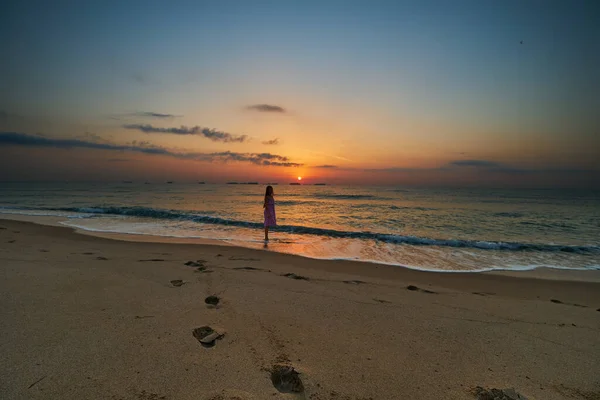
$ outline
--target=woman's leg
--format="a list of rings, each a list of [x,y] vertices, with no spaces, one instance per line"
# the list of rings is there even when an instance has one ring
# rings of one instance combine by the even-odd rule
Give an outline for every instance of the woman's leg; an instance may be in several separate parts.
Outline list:
[[[265,240],[269,240],[268,237],[268,233],[269,227],[267,226],[265,226]]]

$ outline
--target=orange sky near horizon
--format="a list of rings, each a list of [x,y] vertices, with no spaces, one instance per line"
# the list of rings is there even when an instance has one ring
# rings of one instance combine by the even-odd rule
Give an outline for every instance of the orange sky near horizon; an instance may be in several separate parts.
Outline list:
[[[596,73],[600,53],[590,51],[598,31],[592,2],[578,7],[555,3],[549,6],[525,2],[462,5],[440,0],[433,2],[382,2],[377,8],[366,4],[350,7],[307,1],[292,7],[285,2],[263,5],[240,1],[230,8],[218,2],[156,5],[142,13],[130,3],[117,7],[83,3],[76,7],[37,7],[29,2],[17,3],[0,16],[0,30],[7,31],[6,63],[0,63],[0,180],[175,181],[295,181],[300,174],[307,184],[319,182],[343,184],[551,187],[600,185],[600,138],[597,114],[599,107]],[[157,30],[156,25],[169,26],[168,31]]]

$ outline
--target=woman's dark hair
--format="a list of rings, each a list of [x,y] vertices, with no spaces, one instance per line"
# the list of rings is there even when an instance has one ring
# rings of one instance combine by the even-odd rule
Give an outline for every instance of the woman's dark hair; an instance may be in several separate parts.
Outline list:
[[[269,196],[273,196],[273,186],[269,185],[268,187],[267,185],[267,191],[265,193],[265,201],[263,205],[263,207],[267,207],[267,197]]]
[[[266,206],[266,204],[268,195],[269,196],[273,196],[273,187],[269,185],[269,186],[266,187],[265,197],[264,200]]]

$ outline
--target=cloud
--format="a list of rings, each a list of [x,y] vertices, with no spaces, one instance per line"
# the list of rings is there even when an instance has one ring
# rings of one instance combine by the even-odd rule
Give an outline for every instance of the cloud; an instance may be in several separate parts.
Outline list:
[[[543,166],[539,168],[524,168],[487,160],[456,160],[435,168],[424,168],[396,167],[373,169],[364,169],[365,172],[400,173],[456,173],[464,170],[470,168],[474,169],[481,173],[489,174],[512,175],[532,175],[555,174],[595,174],[599,171],[588,169],[555,167],[549,166]]]
[[[377,168],[365,169],[362,171],[369,172],[384,172],[388,173],[407,172],[417,172],[432,171],[436,171],[440,169],[413,168],[407,167],[390,167],[388,168]]]
[[[157,127],[147,124],[126,124],[122,126],[127,129],[138,130],[145,133],[157,133],[181,135],[194,135],[203,136],[213,141],[217,141],[229,143],[232,142],[244,142],[248,140],[248,135],[233,135],[229,133],[213,129],[205,128],[199,126],[189,127],[184,126],[169,128],[163,128]]]
[[[312,168],[329,169],[335,169],[339,168],[338,166],[334,165],[317,165],[319,166],[315,166]]]
[[[107,139],[101,136],[94,133],[88,132],[87,131],[83,134],[79,135],[75,137],[75,139],[79,139],[87,142],[100,143],[112,143]],[[45,137],[42,135],[38,134],[38,136]]]
[[[166,113],[148,112],[143,112],[139,111],[141,112],[137,112],[130,114],[132,115],[142,117],[149,117],[165,119],[175,118],[178,116],[171,114]]]
[[[488,160],[481,160],[473,159],[471,160],[457,160],[449,162],[446,166],[446,168],[454,168],[459,167],[476,168],[480,170],[484,170],[488,172],[493,172],[511,174],[515,174],[530,173],[534,171],[516,167]]]
[[[246,107],[248,110],[261,112],[282,113],[286,113],[286,110],[282,107],[274,105],[264,104],[253,104],[255,105],[250,105]]]
[[[485,160],[457,160],[455,161],[451,161],[447,166],[470,167],[496,168],[502,167],[502,165],[496,162]]]
[[[279,143],[279,139],[277,138],[269,140],[266,141],[263,141],[262,144],[267,145],[278,145]]]
[[[196,152],[176,152],[163,147],[153,145],[147,141],[134,142],[123,145],[111,143],[102,143],[78,139],[58,139],[26,134],[17,132],[0,132],[0,145],[30,147],[41,147],[65,149],[78,148],[126,152],[131,152],[155,155],[161,155],[178,159],[213,162],[227,162],[231,161],[246,162],[257,165],[289,167],[298,167],[304,164],[291,162],[288,157],[278,155],[269,153],[239,153],[227,151],[223,152],[204,153]]]

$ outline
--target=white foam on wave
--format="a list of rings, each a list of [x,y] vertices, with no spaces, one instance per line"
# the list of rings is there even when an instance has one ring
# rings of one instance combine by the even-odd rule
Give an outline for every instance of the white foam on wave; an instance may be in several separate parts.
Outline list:
[[[191,235],[181,235],[160,233],[154,233],[138,232],[126,229],[119,229],[109,228],[110,229],[103,228],[97,228],[75,224],[69,222],[63,221],[59,224],[66,226],[77,229],[85,231],[101,233],[109,233],[129,235],[149,236],[170,238],[183,239],[205,239],[219,241],[232,241],[237,239],[233,237],[216,238],[213,236]]]
[[[353,261],[401,267],[426,272],[465,273],[475,273],[501,271],[531,271],[540,268],[545,268],[561,270],[576,270],[580,271],[595,270],[600,270],[600,265],[592,265],[581,267],[568,267],[548,264],[512,265],[496,265],[480,268],[472,268],[467,263],[461,264],[468,268],[462,269],[434,268],[370,258],[362,258],[358,256],[345,257],[337,255],[323,256],[296,251],[299,249],[284,245],[291,244],[295,245],[302,244],[312,244],[316,242],[305,242],[294,240],[276,239],[269,242],[272,246],[271,251],[297,255],[308,258],[323,260]],[[63,225],[91,232],[111,233],[133,235],[162,237],[180,239],[200,239],[226,242],[244,247],[259,248],[255,245],[264,243],[264,240],[235,236],[216,237],[214,229],[204,235],[179,235],[175,233],[157,232],[153,233],[134,231],[129,224],[125,224],[120,228],[102,228],[92,227],[64,220]],[[355,243],[354,247],[359,248],[361,243]],[[330,247],[328,253],[336,252]],[[294,251],[285,251],[289,249]],[[472,255],[472,252],[467,252]]]
[[[244,247],[258,248],[257,244],[265,242],[263,240],[249,238],[247,234],[237,235],[239,228],[233,228],[234,232],[228,232],[226,227],[217,228],[213,225],[207,225],[208,231],[204,234],[192,235],[188,232],[184,234],[176,234],[180,227],[144,221],[137,225],[145,231],[135,230],[135,224],[130,217],[122,216],[105,216],[89,209],[90,213],[78,212],[53,211],[49,210],[33,210],[10,208],[0,208],[0,214],[59,217],[68,219],[59,223],[63,225],[89,232],[124,234],[130,235],[151,236],[179,239],[195,239],[219,241],[226,242]],[[595,259],[591,265],[575,266],[570,267],[545,263],[493,265],[487,267],[475,268],[467,262],[459,264],[466,269],[434,268],[381,259],[356,256],[340,256],[339,252],[348,254],[349,246],[356,254],[363,244],[360,239],[344,239],[351,241],[343,248],[334,248],[338,240],[334,239],[326,241],[320,240],[308,241],[282,239],[271,240],[271,251],[293,254],[313,259],[354,261],[394,266],[427,272],[472,273],[500,271],[530,271],[540,268],[577,271],[587,271],[600,270],[600,266]],[[204,224],[196,224],[186,230],[196,230]],[[78,219],[88,219],[90,223],[74,222]],[[328,253],[328,255],[311,254],[311,250],[322,253]],[[100,227],[103,221],[112,225],[108,227]],[[470,251],[465,253],[474,256],[481,256]],[[323,248],[314,249],[314,244]],[[218,233],[229,233],[220,237]],[[255,232],[255,229],[243,228],[242,230],[248,229]],[[301,245],[309,245],[308,249]]]
[[[512,271],[531,271],[542,268],[572,271],[591,271],[600,270],[600,265],[592,265],[584,267],[567,267],[555,265],[525,265],[493,266],[485,268],[459,270],[455,269],[440,269],[417,266],[395,262],[391,262],[372,259],[361,259],[358,257],[329,257],[305,256],[305,257],[314,259],[336,261],[353,261],[377,264],[401,267],[424,272],[462,273],[478,273],[489,272]]]
[[[93,217],[93,215],[78,213],[55,211],[41,211],[22,209],[4,208],[0,208],[0,214],[13,215],[33,216],[48,217],[60,217],[72,219],[78,219],[89,218]]]

